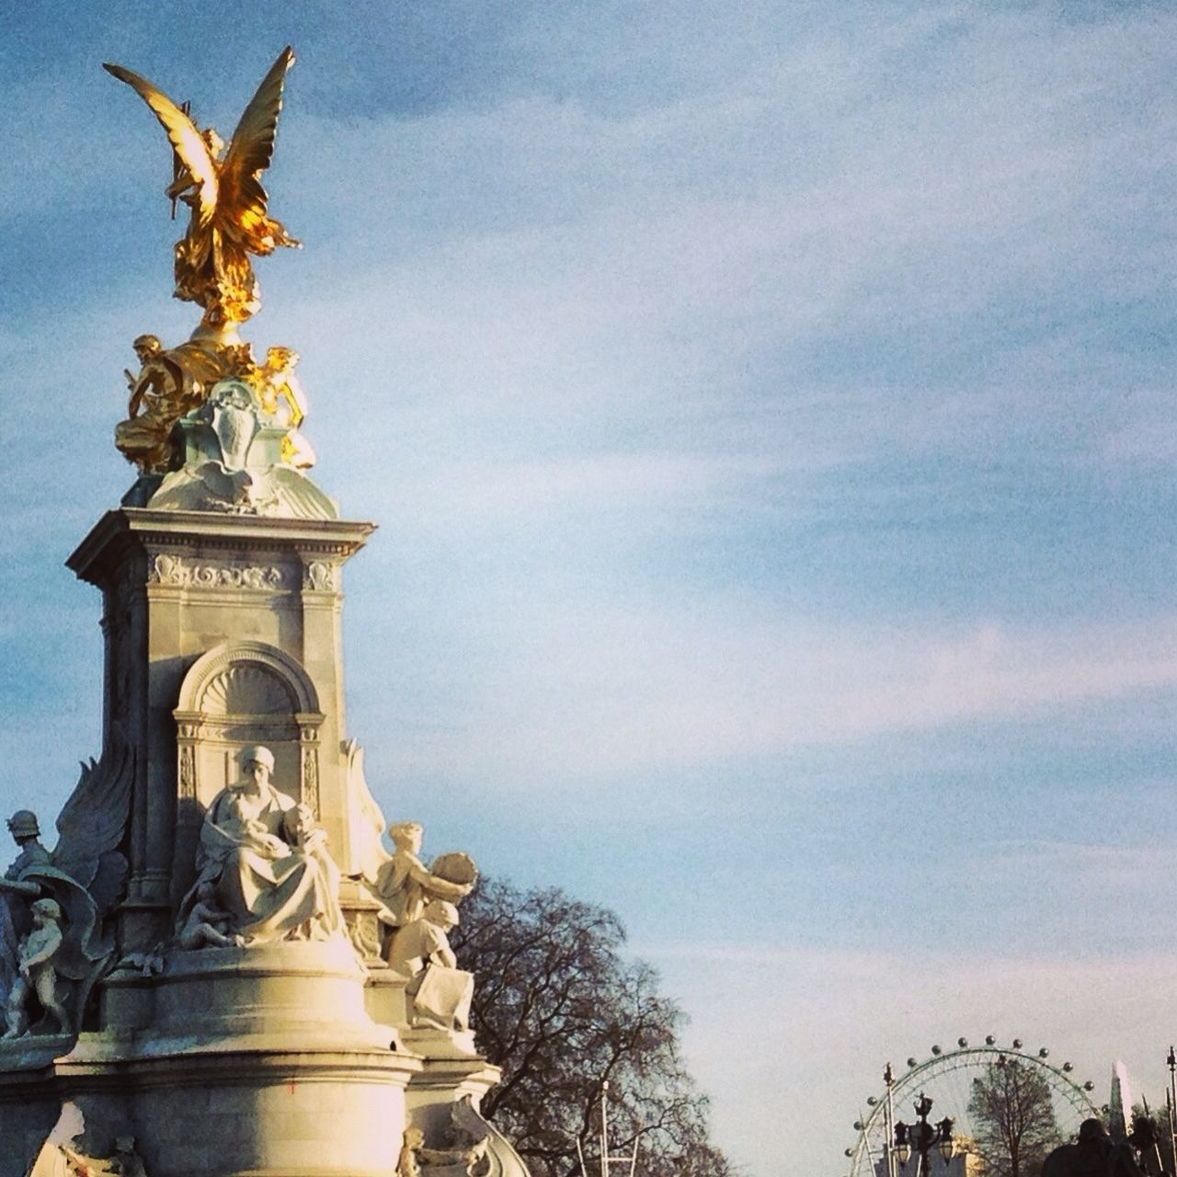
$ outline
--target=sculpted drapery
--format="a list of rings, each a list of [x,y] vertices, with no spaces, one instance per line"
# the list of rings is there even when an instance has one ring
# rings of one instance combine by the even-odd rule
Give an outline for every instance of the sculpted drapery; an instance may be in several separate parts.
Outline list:
[[[180,922],[184,926],[197,903],[207,902],[210,887],[229,930],[248,944],[290,940],[325,940],[343,932],[344,921],[338,898],[340,872],[326,850],[326,836],[307,807],[278,791],[270,782],[274,761],[268,748],[247,748],[242,756],[243,779],[219,792],[210,805],[202,826],[197,861],[197,879],[181,907]]]

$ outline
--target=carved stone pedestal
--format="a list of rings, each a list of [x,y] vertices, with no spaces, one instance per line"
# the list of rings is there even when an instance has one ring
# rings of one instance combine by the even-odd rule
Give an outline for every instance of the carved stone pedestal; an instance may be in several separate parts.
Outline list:
[[[341,939],[319,943],[280,943],[249,948],[212,948],[167,953],[160,975],[145,977],[131,970],[119,970],[106,981],[103,995],[104,1029],[116,1036],[132,1035],[136,1056],[191,1051],[196,1040],[202,1049],[246,1048],[256,1050],[297,1042],[302,1051],[320,1046],[365,1050],[398,1049],[395,1033],[370,1019],[365,1008],[366,977],[349,942]]]
[[[29,1147],[5,1136],[4,1124],[21,1122],[30,1084],[44,1089],[44,1112],[36,1125],[43,1141],[61,1107],[81,1114],[95,1156],[107,1155],[117,1138],[131,1136],[152,1177],[394,1177],[398,1147],[406,1122],[405,1085],[426,1066],[418,1056],[399,1050],[395,1031],[370,1020],[363,1005],[366,977],[346,939],[320,943],[283,943],[248,949],[209,949],[168,954],[158,975],[145,976],[121,969],[105,985],[102,1032],[82,1034],[73,1049],[38,1069],[0,1073],[0,1144],[15,1152]]]
[[[23,1177],[56,1120],[71,1118],[84,1132],[68,1137],[89,1156],[110,1156],[119,1137],[134,1137],[137,1151],[152,1177],[394,1177],[398,1145],[405,1126],[405,1086],[421,1063],[386,1051],[299,1049],[291,1042],[285,1050],[211,1050],[118,1060],[109,1057],[108,1044],[83,1039],[40,1078],[42,1114],[34,1116],[36,1101],[29,1099],[30,1075],[22,1075],[20,1103],[7,1100],[10,1075],[0,1075],[1,1177]]]

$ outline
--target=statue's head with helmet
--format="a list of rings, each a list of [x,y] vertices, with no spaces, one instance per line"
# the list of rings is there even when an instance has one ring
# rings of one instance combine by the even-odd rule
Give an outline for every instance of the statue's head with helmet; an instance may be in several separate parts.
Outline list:
[[[32,811],[26,810],[19,810],[8,819],[7,824],[9,830],[15,841],[19,843],[39,838],[40,834],[38,819]]]

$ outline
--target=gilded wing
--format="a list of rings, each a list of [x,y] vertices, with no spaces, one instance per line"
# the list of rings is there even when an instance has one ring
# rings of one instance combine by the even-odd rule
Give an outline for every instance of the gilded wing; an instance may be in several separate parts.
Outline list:
[[[250,247],[268,254],[276,244],[296,244],[290,240],[266,240],[278,234],[285,239],[282,228],[267,217],[267,195],[258,178],[269,165],[273,155],[278,117],[281,110],[285,77],[295,58],[292,48],[288,45],[279,55],[241,116],[220,169],[222,210],[250,239]]]
[[[210,223],[217,208],[219,185],[217,166],[200,132],[190,118],[164,93],[144,78],[118,65],[104,63],[103,68],[113,76],[131,86],[143,98],[163,127],[174,150],[198,188],[197,219],[202,226]]]

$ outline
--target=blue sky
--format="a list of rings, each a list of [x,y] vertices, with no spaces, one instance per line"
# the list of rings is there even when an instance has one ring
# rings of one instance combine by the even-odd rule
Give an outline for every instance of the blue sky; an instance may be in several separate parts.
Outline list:
[[[54,812],[98,742],[99,600],[61,562],[132,477],[109,440],[135,335],[150,330],[175,343],[192,330],[192,308],[171,301],[166,148],[147,112],[98,68],[111,59],[149,76],[227,133],[266,66],[288,40],[298,52],[270,185],[274,211],[307,246],[258,263],[265,306],[246,334],[300,349],[320,486],[381,528],[347,575],[348,730],[367,747],[368,775],[389,816],[425,821],[428,848],[469,847],[487,871],[569,890],[614,907],[693,1017],[686,1039],[696,1073],[713,1098],[717,1136],[753,1177],[842,1173],[841,1148],[883,1065],[959,1035],[1038,1038],[1100,1080],[1118,1054],[1159,1099],[1171,1020],[1177,675],[1173,274],[1176,15],[1161,3],[567,3],[40,4],[6,14],[0,32],[0,98],[8,161],[0,171],[0,438],[6,458],[0,536],[3,804]]]

